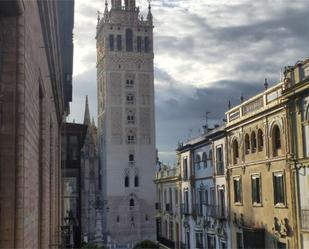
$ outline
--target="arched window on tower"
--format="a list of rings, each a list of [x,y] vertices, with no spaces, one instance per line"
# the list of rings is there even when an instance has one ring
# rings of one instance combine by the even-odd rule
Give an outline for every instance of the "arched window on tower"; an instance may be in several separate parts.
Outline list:
[[[263,151],[264,142],[263,139],[263,133],[261,129],[260,130],[259,128],[257,137],[258,147],[258,151]]]
[[[133,31],[131,29],[127,29],[126,32],[126,51],[128,52],[132,52],[133,50]]]
[[[109,42],[110,50],[113,51],[114,51],[114,35],[110,34],[112,35],[109,35]]]
[[[257,143],[256,138],[256,133],[253,131],[251,134],[251,152],[254,153],[256,152]]]
[[[137,51],[140,52],[142,51],[142,40],[141,36],[137,36]]]
[[[250,143],[249,134],[245,134],[245,149],[244,147],[245,151],[245,154],[249,154],[250,150]]]
[[[132,198],[131,198],[129,203],[130,207],[134,207],[135,205],[134,199]]]
[[[121,35],[117,35],[117,50],[120,51],[122,50],[122,39]]]
[[[281,148],[281,139],[280,130],[278,126],[279,125],[274,125],[272,132],[272,138],[273,152],[273,156],[278,156],[278,153]]]
[[[129,177],[130,176],[126,175],[124,180],[125,182],[125,186],[126,188],[129,187]]]
[[[130,144],[135,144],[136,142],[136,136],[134,131],[130,130],[127,135],[127,143]]]
[[[139,178],[136,174],[134,180],[134,185],[135,187],[139,187]]]
[[[144,41],[144,45],[145,51],[146,53],[150,52],[150,46],[149,37],[145,37]]]
[[[205,169],[207,166],[207,156],[206,152],[203,152],[202,157],[203,165]]]

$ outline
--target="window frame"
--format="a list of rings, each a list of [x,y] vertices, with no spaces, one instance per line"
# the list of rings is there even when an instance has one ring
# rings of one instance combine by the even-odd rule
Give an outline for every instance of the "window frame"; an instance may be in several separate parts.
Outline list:
[[[258,207],[262,206],[262,183],[261,174],[259,173],[253,173],[255,174],[251,174],[251,193],[252,205],[256,207]],[[259,197],[259,202],[257,202],[254,200],[254,196],[253,189],[254,180],[258,178],[259,180],[259,187],[258,191]]]
[[[238,176],[233,176],[233,192],[234,196],[233,196],[234,198],[233,199],[234,205],[242,205],[242,178],[240,175],[236,175]],[[238,181],[239,183],[239,199],[238,201],[238,197],[236,201],[236,196],[235,181]]]
[[[286,185],[285,172],[283,171],[276,171],[272,173],[273,183],[273,190],[274,206],[277,207],[286,207],[287,203],[286,194]],[[276,185],[275,178],[276,177],[280,176],[279,175],[282,177],[282,194],[283,202],[276,202],[277,197],[276,196],[276,188],[275,183]]]

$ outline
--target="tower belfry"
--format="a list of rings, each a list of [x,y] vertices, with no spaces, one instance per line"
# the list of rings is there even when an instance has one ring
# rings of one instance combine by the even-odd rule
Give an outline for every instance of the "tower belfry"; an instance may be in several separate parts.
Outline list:
[[[126,247],[146,239],[155,240],[155,186],[153,182],[156,159],[155,136],[154,99],[153,32],[152,16],[150,7],[146,20],[140,19],[138,7],[135,0],[124,0],[124,7],[121,0],[111,0],[111,9],[106,5],[103,18],[99,19],[96,38],[97,42],[97,80],[98,102],[98,125],[100,160],[102,176],[102,194],[104,205],[103,223],[105,239],[113,245]]]

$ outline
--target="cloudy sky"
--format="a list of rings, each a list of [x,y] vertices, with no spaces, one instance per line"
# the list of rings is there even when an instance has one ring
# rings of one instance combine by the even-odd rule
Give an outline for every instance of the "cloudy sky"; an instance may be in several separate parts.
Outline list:
[[[279,81],[284,66],[294,64],[299,60],[309,57],[309,0],[255,0],[152,0],[152,9],[155,27],[154,34],[155,59],[156,123],[157,145],[160,153],[160,158],[163,162],[172,164],[175,160],[175,149],[179,141],[183,141],[198,134],[201,127],[205,122],[205,112],[210,111],[209,120],[210,125],[222,123],[229,99],[233,105],[238,105],[241,94],[247,98],[263,90],[264,78],[272,85]],[[71,107],[70,121],[82,122],[85,98],[85,94],[89,95],[91,114],[96,118],[97,109],[96,96],[96,54],[95,37],[97,10],[104,11],[104,0],[76,0],[75,8],[74,55],[74,81],[73,100]],[[136,0],[143,14],[147,14],[147,0]]]

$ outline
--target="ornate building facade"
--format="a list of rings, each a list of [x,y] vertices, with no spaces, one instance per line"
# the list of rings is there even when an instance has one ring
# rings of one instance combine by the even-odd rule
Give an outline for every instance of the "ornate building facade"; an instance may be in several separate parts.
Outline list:
[[[295,221],[293,215],[293,192],[290,187],[293,183],[293,179],[289,160],[291,156],[287,104],[282,98],[284,83],[280,83],[268,89],[265,83],[266,90],[226,112],[227,120],[226,130],[227,134],[228,178],[229,189],[232,248],[296,248]]]
[[[0,1],[0,211],[0,248],[60,248],[61,226],[60,196],[61,190],[61,127],[64,119],[69,112],[69,103],[72,97],[72,69],[73,47],[72,37],[74,18],[74,1],[34,1],[13,0],[9,1]]]
[[[153,30],[152,16],[150,5],[147,18],[140,17],[139,9],[134,0],[125,1],[124,7],[121,0],[113,0],[110,11],[107,4],[102,18],[98,18],[97,33],[97,80],[98,102],[98,127],[100,162],[102,170],[102,188],[104,211],[104,231],[106,243],[117,246],[133,244],[142,239],[155,239],[155,186],[152,181],[155,170],[156,155],[155,144],[154,101]]]
[[[297,247],[304,249],[309,247],[309,58],[303,61],[299,61],[293,66],[286,67],[284,85],[283,98],[288,101],[289,124],[289,128],[291,140],[291,154],[290,165],[293,175],[293,183],[292,188],[294,199],[295,214],[294,217],[296,224],[297,233],[295,234],[297,237]]]

